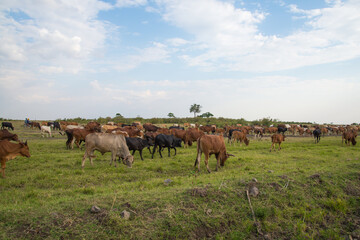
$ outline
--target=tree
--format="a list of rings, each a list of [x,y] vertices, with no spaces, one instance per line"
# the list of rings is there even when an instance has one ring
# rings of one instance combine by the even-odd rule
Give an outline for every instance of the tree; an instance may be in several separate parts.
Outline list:
[[[194,117],[196,117],[196,114],[201,112],[201,110],[202,106],[198,104],[194,104],[192,105],[191,105],[190,109],[190,113],[192,112],[194,113]]]
[[[209,112],[206,112],[198,116],[200,117],[207,118],[215,116],[213,114]]]
[[[175,115],[172,113],[168,113],[167,117],[168,116],[170,118],[175,118]]]
[[[123,118],[123,117],[120,113],[116,113],[116,117],[120,117]]]

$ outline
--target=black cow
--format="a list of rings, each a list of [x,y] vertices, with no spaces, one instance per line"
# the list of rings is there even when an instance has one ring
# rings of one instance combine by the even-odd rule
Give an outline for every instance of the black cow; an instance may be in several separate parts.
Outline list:
[[[287,129],[286,127],[278,127],[278,133],[279,133],[286,134],[284,133],[288,130]]]
[[[176,147],[181,147],[181,139],[177,138],[172,135],[171,135],[160,134],[155,137],[155,142],[152,155],[152,160],[157,147],[158,145],[159,147],[159,153],[162,159],[161,149],[167,147],[168,149],[168,155],[170,158],[170,150],[172,147],[175,151],[174,157],[176,154]]]
[[[170,125],[169,130],[174,129],[186,130],[183,128],[185,127],[175,126],[171,126]]]
[[[11,122],[2,122],[2,124],[1,129],[5,129],[5,127],[9,129],[14,130],[14,128]]]
[[[228,143],[230,143],[232,136],[233,132],[236,131],[242,132],[242,130],[238,129],[230,129],[228,133]]]
[[[315,143],[318,143],[320,140],[321,134],[321,130],[322,129],[318,128],[313,131],[313,135],[315,140]]]
[[[53,127],[55,131],[56,129],[60,131],[61,130],[60,123],[56,121],[53,122]]]
[[[142,154],[142,150],[147,147],[150,151],[150,147],[151,145],[147,140],[135,137],[135,138],[126,137],[126,143],[129,149],[129,150],[133,150],[132,155],[134,155],[135,151],[138,150],[140,154],[141,160],[143,160]]]

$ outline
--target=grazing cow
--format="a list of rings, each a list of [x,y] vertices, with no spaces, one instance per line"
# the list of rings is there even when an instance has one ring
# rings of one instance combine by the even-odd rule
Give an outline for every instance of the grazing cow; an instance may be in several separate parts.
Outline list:
[[[208,161],[209,157],[213,154],[215,154],[217,160],[216,171],[221,167],[219,166],[224,166],[224,164],[228,157],[234,155],[226,153],[226,148],[223,136],[213,135],[202,135],[197,141],[197,156],[195,162],[194,167],[198,166],[198,171],[200,171],[200,164],[202,152],[206,156],[204,161],[208,172],[209,173],[211,172],[208,165]]]
[[[199,129],[200,130],[208,134],[212,133],[213,129],[214,128],[210,125],[206,125],[208,126],[200,126]]]
[[[159,127],[156,126],[152,124],[148,123],[147,123],[143,125],[143,129],[144,128],[146,132],[155,132],[157,131]]]
[[[197,141],[197,139],[203,135],[205,133],[195,128],[189,128],[186,130],[185,137],[185,145],[186,147],[191,146],[193,142]]]
[[[276,127],[270,127],[266,129],[267,132],[271,134],[273,134],[277,132],[278,130],[278,128]]]
[[[318,143],[320,141],[321,135],[321,129],[320,128],[316,128],[313,132],[314,140],[315,138],[315,143]]]
[[[36,122],[32,122],[30,123],[31,127],[31,128],[35,128],[34,127],[39,129],[40,131],[41,129],[40,123]]]
[[[277,143],[279,146],[278,150],[280,151],[281,149],[281,144],[284,140],[285,142],[285,136],[284,134],[276,133],[271,136],[272,144],[271,149],[270,147],[270,152],[271,152],[273,148],[275,151],[275,144]]]
[[[240,140],[240,145],[243,141],[248,147],[250,141],[249,140],[246,136],[246,134],[242,132],[238,131],[234,131],[232,134],[232,139],[231,137],[232,143],[239,142]]]
[[[162,148],[168,148],[168,155],[170,158],[170,150],[172,147],[175,151],[174,157],[175,155],[176,157],[176,147],[181,147],[181,139],[177,138],[172,135],[170,135],[160,134],[156,136],[155,139],[152,155],[152,160],[157,147],[158,145],[159,147],[159,153],[162,159],[162,155],[161,152]]]
[[[8,129],[14,130],[14,128],[11,122],[2,122],[2,124],[1,129],[5,129],[5,127]]]
[[[148,141],[148,140],[143,139],[135,137],[135,138],[126,137],[126,143],[130,151],[133,150],[132,155],[134,155],[135,151],[138,150],[142,161],[143,159],[142,155],[142,151],[144,148],[148,148],[150,151],[150,146],[151,146]]]
[[[262,127],[261,127],[256,127],[255,126],[254,131],[255,138],[260,138],[260,141],[263,136],[264,130]]]
[[[121,158],[124,164],[131,168],[134,161],[133,157],[130,153],[126,143],[125,137],[121,135],[117,135],[108,133],[99,133],[91,133],[86,136],[85,143],[86,150],[82,160],[82,168],[84,167],[85,161],[88,156],[90,160],[92,166],[93,164],[94,152],[95,150],[100,151],[102,155],[107,152],[111,152],[111,157],[110,166],[114,160],[115,167],[117,166],[116,161],[116,157]]]
[[[342,135],[342,143],[343,145],[345,139],[345,144],[349,146],[351,141],[353,146],[356,145],[356,139],[357,135],[356,131],[349,130],[345,132]]]
[[[329,134],[329,130],[325,127],[323,127],[322,129],[321,127],[321,132],[324,137],[326,133],[327,136]]]
[[[9,141],[11,140],[19,142],[18,136],[15,134],[10,133],[7,129],[3,129],[5,130],[0,130],[0,140],[9,140]]]
[[[287,128],[285,127],[278,127],[277,130],[278,133],[286,134],[285,133],[287,130]]]
[[[5,178],[5,172],[6,162],[13,159],[18,156],[30,157],[29,146],[28,148],[27,142],[23,143],[22,142],[18,143],[14,143],[10,142],[7,140],[1,140],[0,143],[0,158],[2,170],[2,177]]]
[[[41,135],[43,138],[45,134],[48,134],[48,137],[51,137],[51,127],[49,126],[41,126]]]

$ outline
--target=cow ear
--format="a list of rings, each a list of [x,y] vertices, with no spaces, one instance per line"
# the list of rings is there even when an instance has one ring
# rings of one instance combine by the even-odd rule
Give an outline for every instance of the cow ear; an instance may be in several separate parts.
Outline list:
[[[24,144],[26,147],[27,145],[27,139]]]

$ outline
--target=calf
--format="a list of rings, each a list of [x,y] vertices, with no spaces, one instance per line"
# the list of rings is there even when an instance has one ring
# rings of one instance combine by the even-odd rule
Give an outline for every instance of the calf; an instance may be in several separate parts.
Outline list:
[[[0,130],[0,140],[9,140],[9,141],[11,140],[19,142],[18,136],[15,134],[10,133],[7,129],[3,129],[5,130]]]
[[[343,145],[345,139],[345,144],[349,146],[351,141],[353,146],[356,145],[356,139],[357,135],[356,131],[349,130],[345,132],[342,135],[342,143]]]
[[[240,145],[243,141],[248,147],[249,143],[249,139],[247,138],[245,133],[238,131],[234,131],[232,134],[232,143],[239,142],[240,140]]]
[[[322,133],[320,128],[318,128],[313,131],[313,135],[315,140],[315,143],[318,143],[319,142],[321,137],[321,133]]]
[[[135,137],[135,138],[126,137],[126,143],[130,151],[133,150],[132,155],[134,155],[135,151],[138,150],[141,158],[142,161],[143,159],[142,155],[142,151],[144,148],[148,148],[150,151],[150,145],[148,141],[147,140]]]
[[[194,167],[198,166],[198,171],[200,171],[200,164],[202,152],[206,156],[204,161],[208,172],[209,173],[211,172],[208,165],[208,161],[209,157],[213,154],[215,154],[217,160],[216,171],[222,166],[224,166],[225,161],[227,160],[229,156],[235,156],[226,152],[226,148],[223,136],[215,135],[202,135],[197,141],[197,156],[195,162]]]
[[[176,147],[181,147],[181,139],[177,138],[172,135],[168,135],[160,134],[155,137],[155,141],[153,150],[152,155],[152,160],[157,147],[158,145],[159,147],[159,153],[162,159],[161,149],[167,147],[168,149],[168,155],[170,158],[170,150],[172,147],[175,151],[174,157],[175,155],[176,157]]]
[[[29,146],[28,148],[27,142],[23,143],[14,143],[10,142],[7,140],[1,140],[0,143],[0,158],[2,170],[2,177],[5,178],[5,171],[6,163],[7,161],[15,158],[18,156],[30,157]]]
[[[5,129],[5,127],[9,129],[14,130],[14,128],[11,122],[2,122],[2,124],[1,129]]]
[[[275,144],[277,143],[279,146],[278,150],[280,151],[281,149],[281,144],[284,140],[285,142],[285,135],[278,133],[277,134],[273,134],[271,137],[272,143],[272,147],[271,145],[270,152],[271,152],[273,148],[275,151]]]
[[[48,137],[51,137],[51,127],[49,126],[41,126],[41,135],[43,138],[45,134],[48,134]]]

